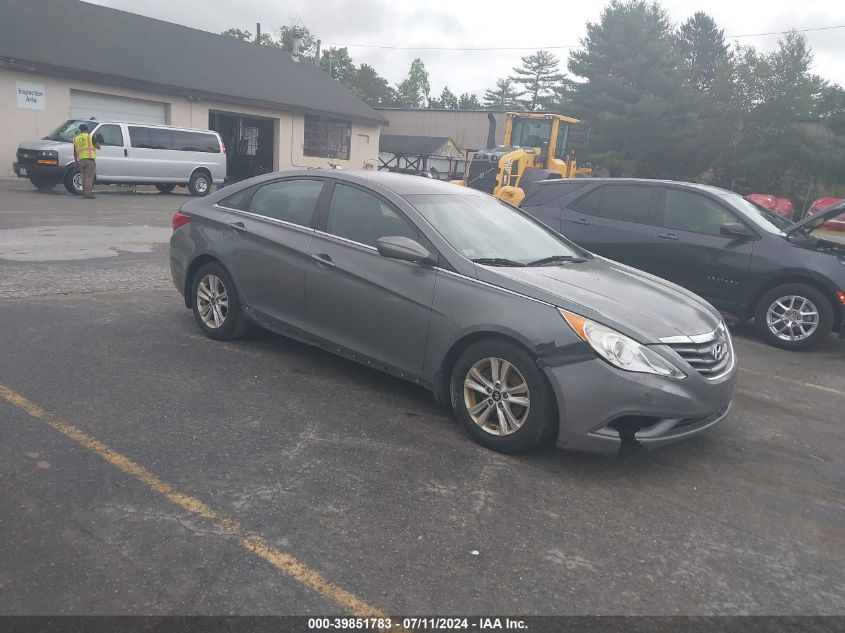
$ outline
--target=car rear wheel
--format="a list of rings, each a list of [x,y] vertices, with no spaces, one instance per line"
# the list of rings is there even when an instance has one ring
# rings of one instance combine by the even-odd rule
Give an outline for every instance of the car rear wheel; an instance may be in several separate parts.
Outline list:
[[[67,191],[75,195],[82,195],[83,191],[82,172],[77,168],[71,168],[65,175],[64,183],[63,183]]]
[[[517,453],[532,450],[548,442],[555,434],[557,427],[553,392],[534,359],[518,345],[507,341],[491,339],[473,344],[460,355],[453,368],[451,382],[451,401],[456,417],[475,440],[490,449],[505,453]]]
[[[176,185],[170,184],[159,184],[154,186],[163,194],[167,194],[171,193],[174,189]]]
[[[54,188],[57,183],[55,180],[51,180],[36,178],[30,178],[30,181],[33,186],[40,191],[50,191]]]
[[[820,342],[832,330],[833,320],[833,308],[830,302],[821,291],[809,285],[798,283],[791,283],[778,286],[765,293],[758,303],[755,314],[755,323],[759,333],[770,345],[789,350],[799,350],[811,347]]]
[[[216,340],[228,340],[238,338],[246,332],[248,325],[242,311],[234,281],[223,266],[216,262],[209,262],[201,267],[195,275],[192,284],[192,306],[195,319],[206,336]]]
[[[204,196],[211,192],[210,191],[212,182],[210,176],[205,171],[196,171],[191,176],[188,185],[188,189],[193,196]]]

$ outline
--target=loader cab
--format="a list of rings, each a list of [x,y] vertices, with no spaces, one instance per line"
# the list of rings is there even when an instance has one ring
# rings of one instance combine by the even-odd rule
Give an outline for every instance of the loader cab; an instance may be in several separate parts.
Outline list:
[[[553,170],[565,175],[567,169],[567,155],[570,126],[580,123],[577,119],[555,114],[543,113],[507,113],[504,144],[511,147],[534,148],[537,154],[533,167]]]

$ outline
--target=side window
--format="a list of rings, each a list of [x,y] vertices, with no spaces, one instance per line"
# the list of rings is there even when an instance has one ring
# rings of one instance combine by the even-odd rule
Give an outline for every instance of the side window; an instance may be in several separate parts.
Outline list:
[[[217,138],[213,135],[187,131],[171,130],[173,149],[180,151],[205,152],[208,153],[220,153],[220,148]]]
[[[235,194],[224,199],[219,202],[219,206],[225,207],[231,209],[235,209],[243,211],[249,211],[251,198],[258,187],[254,186],[242,190]]]
[[[151,149],[168,150],[173,149],[173,145],[171,131],[167,129],[154,128],[150,128]]]
[[[323,180],[283,180],[264,185],[257,189],[252,197],[249,209],[250,212],[267,217],[288,222],[306,227],[310,226],[319,196],[323,186]]]
[[[409,223],[389,206],[371,194],[350,186],[338,183],[335,186],[327,218],[327,232],[331,234],[376,248],[378,239],[388,236],[401,236],[416,240],[420,239],[418,233]]]
[[[581,198],[569,205],[570,208],[589,214],[599,214],[603,187],[597,187]]]
[[[100,144],[103,146],[109,146],[124,147],[124,141],[122,131],[119,125],[110,124],[100,125],[95,134],[100,136]]]
[[[130,143],[133,148],[151,148],[150,129],[141,127],[129,126],[128,129],[130,139]]]
[[[655,188],[646,186],[622,185],[607,185],[592,192],[573,205],[574,209],[594,215],[619,220],[642,223],[649,223],[653,204]]]
[[[718,236],[720,235],[720,228],[722,224],[738,221],[729,212],[704,196],[687,191],[667,188],[661,226],[668,228]]]

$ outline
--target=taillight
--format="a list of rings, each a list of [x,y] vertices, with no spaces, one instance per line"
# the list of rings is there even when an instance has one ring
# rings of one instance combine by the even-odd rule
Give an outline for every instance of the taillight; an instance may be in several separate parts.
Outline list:
[[[178,229],[186,224],[191,221],[191,216],[178,211],[173,215],[172,222],[172,228],[174,232]]]
[[[227,153],[227,149],[225,143],[224,144],[221,140],[222,152],[225,156]]]

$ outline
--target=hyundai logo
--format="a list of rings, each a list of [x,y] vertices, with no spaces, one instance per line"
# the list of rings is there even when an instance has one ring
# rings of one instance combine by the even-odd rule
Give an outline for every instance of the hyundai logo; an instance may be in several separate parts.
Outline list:
[[[713,357],[715,361],[720,361],[726,356],[727,352],[727,344],[723,341],[718,341],[713,347],[711,352]]]

